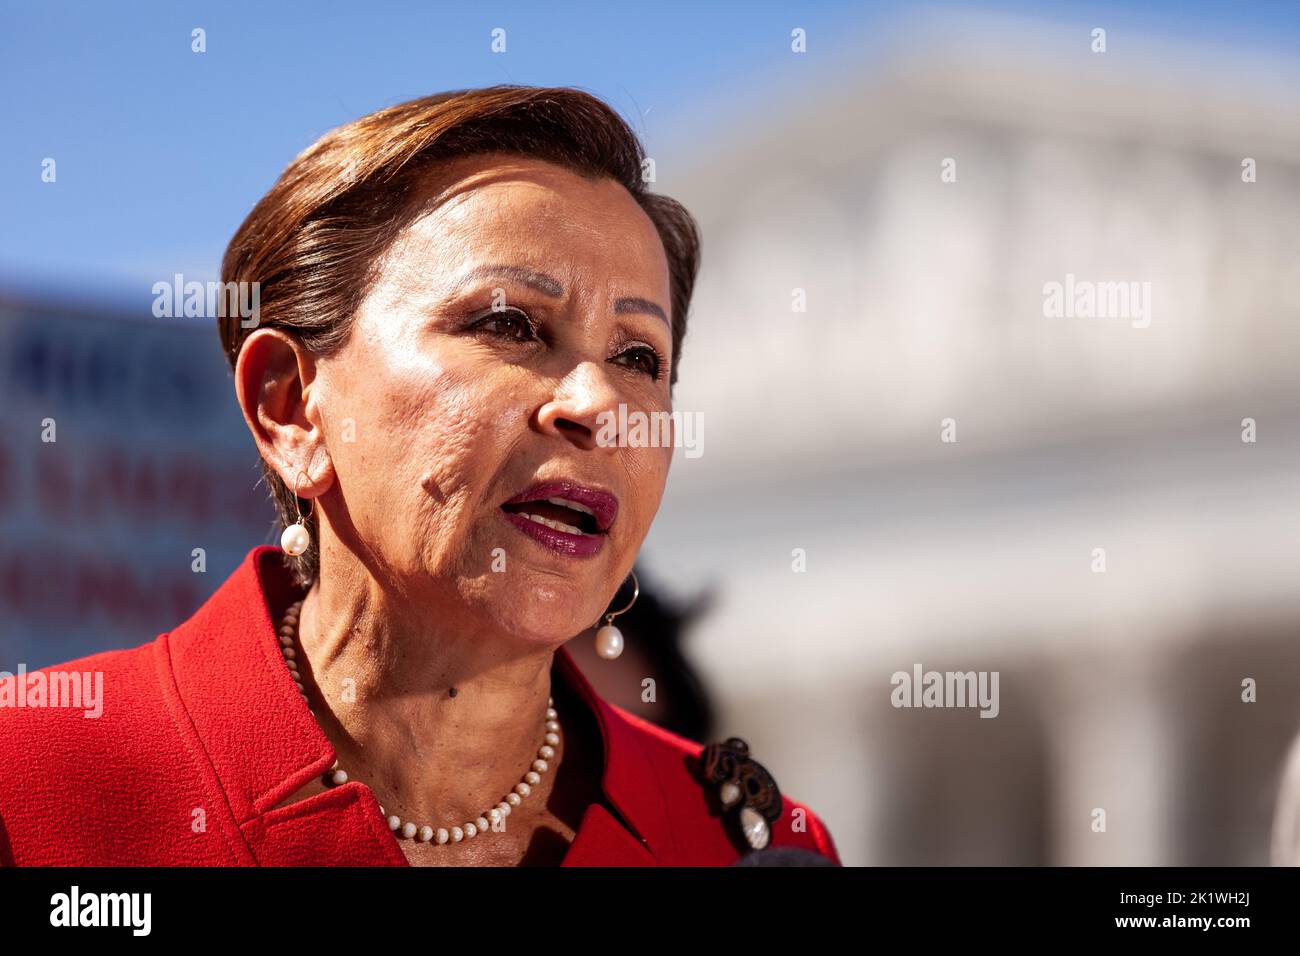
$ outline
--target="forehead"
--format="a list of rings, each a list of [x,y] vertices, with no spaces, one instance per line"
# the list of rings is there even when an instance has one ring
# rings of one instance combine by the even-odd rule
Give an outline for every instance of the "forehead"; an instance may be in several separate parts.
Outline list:
[[[592,179],[543,160],[497,154],[461,158],[440,166],[423,185],[430,208],[406,227],[385,256],[384,273],[416,266],[425,273],[457,274],[476,264],[504,262],[529,266],[548,273],[612,282],[633,293],[661,298],[667,308],[669,281],[666,255],[654,224],[626,188],[607,177]]]

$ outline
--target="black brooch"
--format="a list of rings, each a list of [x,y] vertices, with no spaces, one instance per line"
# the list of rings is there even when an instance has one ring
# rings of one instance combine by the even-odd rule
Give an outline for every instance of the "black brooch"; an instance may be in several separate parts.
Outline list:
[[[706,783],[717,786],[717,794],[724,812],[733,819],[738,819],[738,825],[746,843],[755,850],[761,850],[769,844],[773,826],[781,815],[783,803],[776,781],[766,769],[750,757],[747,742],[733,736],[722,743],[712,743],[705,747],[702,756],[703,772]]]

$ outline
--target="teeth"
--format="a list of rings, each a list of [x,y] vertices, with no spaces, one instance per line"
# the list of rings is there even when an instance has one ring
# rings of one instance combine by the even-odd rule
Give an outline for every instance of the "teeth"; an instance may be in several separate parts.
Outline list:
[[[557,505],[570,508],[589,515],[595,516],[595,512],[590,508],[580,503],[566,499],[558,498],[547,498],[548,502]]]
[[[584,534],[579,528],[557,521],[552,520],[541,516],[520,512],[522,516],[528,519],[539,523],[556,530],[573,534]]]

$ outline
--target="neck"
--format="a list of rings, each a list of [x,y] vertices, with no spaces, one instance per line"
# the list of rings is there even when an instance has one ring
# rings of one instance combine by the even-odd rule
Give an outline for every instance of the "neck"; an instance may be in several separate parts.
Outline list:
[[[392,814],[448,825],[474,819],[503,798],[530,767],[542,739],[554,646],[526,644],[469,615],[455,595],[432,595],[419,600],[383,589],[364,571],[353,576],[321,576],[307,595],[300,615],[299,634],[316,715],[349,775],[368,784]]]

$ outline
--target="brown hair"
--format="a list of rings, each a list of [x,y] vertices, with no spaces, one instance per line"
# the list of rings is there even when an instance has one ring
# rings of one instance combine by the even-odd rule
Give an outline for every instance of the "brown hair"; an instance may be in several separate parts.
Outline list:
[[[290,331],[313,353],[326,356],[346,343],[352,319],[368,290],[373,268],[393,240],[422,211],[421,179],[437,162],[475,154],[503,152],[546,160],[593,178],[610,177],[624,186],[652,220],[662,240],[670,272],[672,333],[670,388],[676,381],[689,304],[699,264],[700,240],[694,217],[674,199],[648,192],[642,174],[645,151],[622,117],[599,99],[577,89],[505,86],[446,92],[391,106],[330,131],[299,155],[244,220],[224,253],[222,283],[258,283],[258,327],[278,327]],[[262,468],[282,523],[292,523],[298,515],[295,494],[263,460]],[[301,585],[307,586],[320,572],[315,513],[308,520],[312,543],[302,556],[286,559]],[[233,368],[244,340],[252,331],[235,315],[218,319],[222,346]]]

